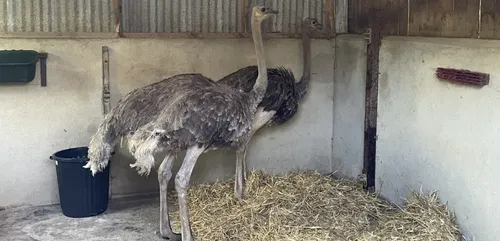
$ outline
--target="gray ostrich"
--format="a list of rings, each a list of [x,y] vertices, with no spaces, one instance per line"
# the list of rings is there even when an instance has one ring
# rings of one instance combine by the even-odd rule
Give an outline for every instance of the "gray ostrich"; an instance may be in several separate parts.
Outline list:
[[[154,154],[164,150],[167,154],[157,170],[160,188],[160,232],[162,237],[171,240],[194,240],[191,230],[187,205],[187,192],[192,171],[199,156],[206,151],[233,146],[238,146],[247,141],[250,135],[254,114],[266,91],[268,84],[267,74],[260,28],[262,21],[279,12],[262,6],[257,6],[252,9],[252,32],[257,59],[258,75],[255,85],[250,92],[243,92],[225,85],[221,85],[199,74],[181,74],[136,90],[124,97],[105,119],[91,140],[89,147],[89,162],[83,167],[90,169],[93,175],[106,167],[114,147],[120,137],[127,136],[129,150],[137,161],[130,166],[136,168],[139,174],[147,176],[154,165]],[[167,185],[172,176],[171,170],[176,153],[183,150],[187,150],[180,169],[175,178],[175,186],[178,197],[182,234],[174,233],[171,228],[168,212],[167,197]],[[148,98],[153,98],[157,103],[152,103]]]
[[[303,69],[303,74],[300,80],[297,82],[292,72],[284,68],[268,68],[267,71],[269,86],[264,97],[260,103],[255,114],[252,128],[250,132],[251,137],[264,125],[270,126],[286,122],[294,116],[298,109],[299,103],[304,97],[308,91],[311,73],[311,40],[310,35],[312,30],[318,30],[322,29],[322,25],[314,18],[305,18],[302,22]],[[251,91],[256,82],[258,75],[258,67],[254,65],[242,68],[220,79],[217,83],[230,86],[245,92]],[[236,157],[235,196],[239,199],[243,198],[244,181],[246,178],[246,152],[250,139],[249,137],[246,142],[237,147]]]

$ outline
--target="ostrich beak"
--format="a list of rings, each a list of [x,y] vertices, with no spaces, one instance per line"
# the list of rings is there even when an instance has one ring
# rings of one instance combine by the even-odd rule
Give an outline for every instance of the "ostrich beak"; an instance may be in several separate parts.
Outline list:
[[[269,9],[269,13],[272,14],[279,14],[279,11],[271,9],[270,11]]]

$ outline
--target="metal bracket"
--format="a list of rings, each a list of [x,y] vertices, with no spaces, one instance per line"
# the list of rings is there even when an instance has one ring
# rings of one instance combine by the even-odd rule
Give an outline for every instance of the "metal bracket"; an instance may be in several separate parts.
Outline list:
[[[40,71],[41,85],[42,87],[46,87],[47,85],[46,62],[46,58],[47,60],[48,54],[46,53],[38,53],[38,57],[40,61]]]
[[[103,114],[106,115],[110,110],[110,97],[109,76],[109,50],[107,46],[103,46],[102,49],[102,68],[103,73],[102,77],[103,85],[102,94]]]
[[[364,39],[367,40],[368,44],[371,44],[372,40],[372,30],[371,28],[367,28],[364,34],[362,35],[364,35]]]

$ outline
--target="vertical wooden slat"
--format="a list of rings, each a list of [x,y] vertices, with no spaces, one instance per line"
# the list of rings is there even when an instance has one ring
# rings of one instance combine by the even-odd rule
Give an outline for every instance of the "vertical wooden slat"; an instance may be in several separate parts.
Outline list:
[[[324,32],[331,34],[334,36],[336,31],[335,26],[336,28],[335,19],[335,13],[334,0],[324,0],[323,3],[323,7],[324,17],[323,21],[325,24],[324,28]]]
[[[359,33],[358,30],[358,20],[357,18],[360,13],[359,12],[358,4],[360,0],[349,0],[348,3],[348,33]]]
[[[348,28],[349,12],[350,12],[349,5],[349,0],[335,0],[333,4],[334,6],[334,27],[335,33],[346,33],[348,32]]]
[[[481,19],[481,24],[480,37],[486,39],[500,39],[500,0],[482,0]]]
[[[408,0],[381,0],[380,3],[381,7],[382,15],[384,19],[384,29],[382,29],[382,35],[407,35],[408,9]]]
[[[352,10],[348,22],[348,28],[350,33],[355,33],[360,34],[364,33],[369,26],[369,22],[368,13],[371,8],[375,8],[380,2],[380,0],[350,0],[350,6]]]
[[[477,38],[479,30],[479,4],[480,0],[454,0],[454,13],[452,18],[453,26],[453,33],[450,33],[450,36],[462,37],[466,37]]]
[[[358,20],[358,16],[362,13],[360,13],[360,8],[359,6],[360,0],[350,0],[349,2],[348,21],[348,32],[351,33],[360,33],[359,31],[359,27],[358,27],[360,24]]]
[[[249,31],[249,26],[250,17],[249,12],[250,4],[250,0],[243,0],[242,8],[240,8],[242,12],[241,13],[241,18],[243,29],[243,33],[248,33]]]
[[[348,0],[348,33],[362,34],[369,27],[368,10],[372,8],[377,8],[382,10],[384,21],[383,35],[406,35],[419,36],[452,37],[477,38],[481,31],[481,38],[500,38],[500,0],[389,0]],[[482,2],[481,21],[479,17],[479,13],[480,1]],[[482,26],[480,31],[479,26]]]
[[[122,10],[121,0],[114,0],[114,7],[115,15],[114,13],[115,23],[115,32],[119,35],[117,36],[121,37],[121,25],[120,27],[121,22]]]
[[[479,24],[478,20],[479,6],[479,0],[427,0],[423,1],[410,1],[410,5],[409,34],[417,36],[430,36],[453,37],[477,37]]]

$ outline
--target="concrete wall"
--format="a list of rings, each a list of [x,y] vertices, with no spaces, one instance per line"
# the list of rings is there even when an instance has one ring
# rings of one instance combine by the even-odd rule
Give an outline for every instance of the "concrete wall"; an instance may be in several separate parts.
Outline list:
[[[385,37],[381,45],[376,176],[376,189],[383,197],[401,205],[410,190],[438,190],[441,199],[456,213],[460,226],[467,236],[486,241],[499,239],[500,212],[495,206],[500,200],[495,183],[500,180],[495,172],[499,167],[500,152],[498,148],[500,114],[494,109],[500,102],[500,70],[497,63],[500,58],[500,41],[452,39]],[[200,72],[214,79],[254,62],[253,46],[249,39],[215,40],[191,40],[117,39],[110,40],[12,40],[0,42],[0,49],[32,49],[48,52],[48,87],[40,88],[38,72],[33,84],[21,86],[0,86],[1,127],[0,166],[0,205],[39,204],[57,203],[58,199],[54,165],[47,157],[56,151],[70,147],[86,145],[102,119],[101,110],[101,46],[106,45],[111,49],[110,58],[112,105],[133,89],[182,72]],[[325,172],[336,170],[339,176],[355,178],[361,173],[363,154],[364,95],[366,66],[366,46],[361,36],[338,36],[337,41],[313,40],[313,77],[310,91],[296,117],[284,125],[261,130],[254,138],[248,154],[249,168],[264,169],[274,173],[298,169],[313,169]],[[112,162],[112,191],[114,196],[153,192],[157,191],[156,172],[147,178],[138,176],[128,165],[133,160],[125,150],[119,150]],[[193,183],[231,177],[234,173],[234,150],[223,150],[202,155],[193,175]],[[302,72],[299,40],[266,40],[268,66],[282,65],[292,69],[298,78]],[[434,77],[435,67],[461,68],[491,73],[490,85],[479,89],[439,81]],[[335,74],[333,68],[334,56],[336,63]],[[180,163],[177,159],[176,170]]]
[[[40,88],[38,68],[36,78],[31,84],[20,86],[0,86],[0,108],[2,112],[0,120],[1,155],[0,164],[0,206],[28,204],[46,204],[59,202],[54,163],[47,158],[55,151],[72,147],[86,145],[102,119],[101,108],[101,45],[110,46],[110,65],[112,105],[131,90],[176,74],[188,72],[200,72],[213,79],[217,79],[241,67],[255,63],[252,41],[248,39],[187,40],[183,39],[170,40],[138,39],[76,40],[39,40],[18,39],[0,41],[0,49],[31,49],[48,52],[48,87]],[[255,136],[248,154],[249,168],[265,169],[274,173],[298,169],[311,169],[327,172],[331,172],[332,142],[332,121],[334,41],[324,40],[314,40],[312,50],[313,61],[311,89],[296,117],[285,125],[261,131]],[[112,191],[114,196],[158,191],[155,171],[147,178],[141,177],[128,166],[133,160],[121,149],[112,161]],[[203,154],[197,165],[193,177],[193,183],[231,177],[234,173],[234,149]],[[302,73],[300,40],[265,40],[268,66],[282,65],[292,69],[298,79]]]
[[[500,162],[500,150],[497,145],[500,135],[500,113],[497,109],[500,104],[500,41],[388,37],[383,40],[381,48],[378,111],[377,139],[376,190],[393,202],[402,203],[401,197],[405,197],[410,189],[417,190],[421,188],[425,191],[438,190],[441,199],[448,204],[451,210],[456,212],[459,224],[467,236],[483,241],[500,240],[500,210],[497,206],[500,201],[500,193],[498,189]],[[490,84],[482,88],[467,87],[440,81],[435,76],[436,67],[448,67],[490,73]]]
[[[333,168],[336,172],[336,176],[348,178],[358,178],[362,174],[363,164],[364,136],[365,96],[366,76],[366,42],[362,37],[354,35],[337,36],[336,45],[336,66],[335,71],[333,133]]]

